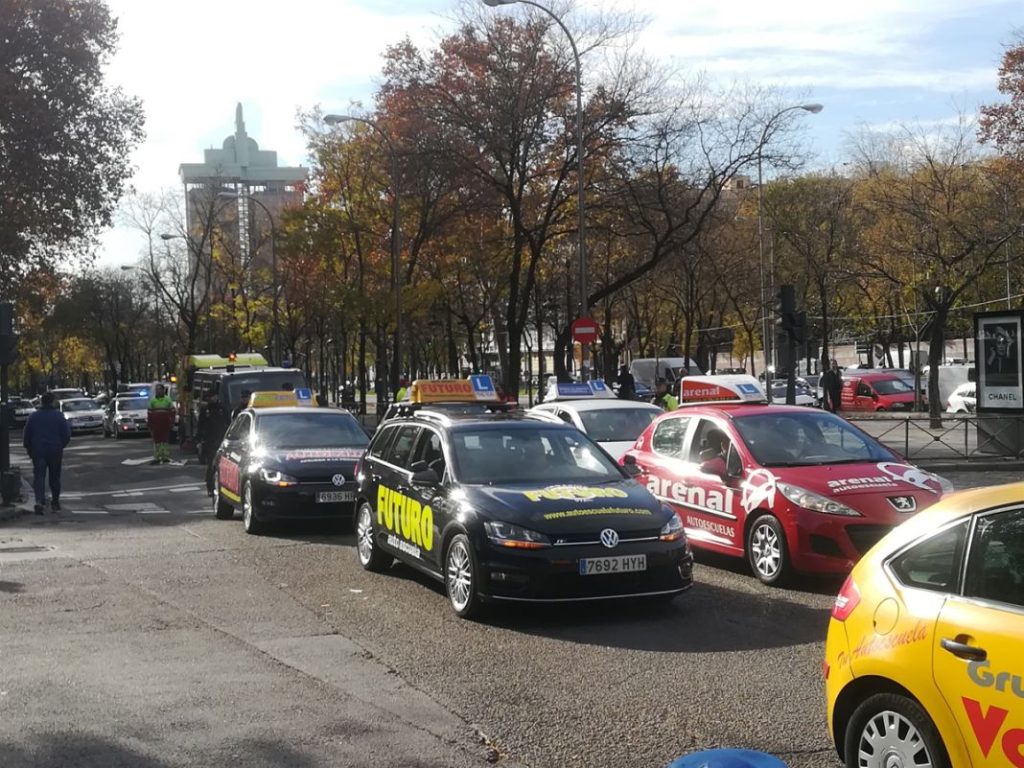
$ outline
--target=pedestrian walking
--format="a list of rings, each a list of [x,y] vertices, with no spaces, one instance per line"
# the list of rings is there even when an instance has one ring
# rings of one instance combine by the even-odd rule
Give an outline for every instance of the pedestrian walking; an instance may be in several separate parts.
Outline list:
[[[633,400],[636,396],[635,379],[626,365],[622,365],[619,371],[618,380],[619,386],[618,397],[622,399]]]
[[[32,461],[33,467],[33,487],[35,498],[34,513],[42,516],[45,506],[45,489],[48,475],[51,498],[51,509],[55,512],[60,511],[61,475],[63,451],[70,441],[71,435],[70,425],[63,413],[55,407],[55,396],[51,393],[45,393],[41,399],[41,407],[30,415],[24,428],[23,445]]]
[[[172,400],[167,394],[166,389],[162,384],[157,384],[154,395],[149,401],[147,419],[154,446],[154,464],[168,463],[171,461],[169,443],[174,420],[174,404]]]
[[[837,361],[833,358],[830,368],[821,376],[820,383],[823,394],[823,405],[830,412],[835,413],[840,410],[842,385],[842,376]]]

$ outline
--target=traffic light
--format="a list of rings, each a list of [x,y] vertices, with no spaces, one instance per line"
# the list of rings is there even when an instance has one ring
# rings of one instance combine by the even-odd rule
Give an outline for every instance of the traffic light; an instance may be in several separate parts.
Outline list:
[[[791,285],[781,285],[775,297],[775,324],[778,333],[790,334],[793,327],[796,311],[795,288]]]

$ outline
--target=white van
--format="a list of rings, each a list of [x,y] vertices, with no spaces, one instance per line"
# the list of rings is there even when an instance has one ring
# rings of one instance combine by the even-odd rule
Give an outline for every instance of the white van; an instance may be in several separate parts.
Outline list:
[[[671,385],[677,382],[685,376],[696,375],[703,375],[703,371],[692,359],[684,357],[664,357],[660,358],[638,358],[633,360],[630,365],[630,372],[638,384],[643,384],[653,389],[658,378],[663,378]]]

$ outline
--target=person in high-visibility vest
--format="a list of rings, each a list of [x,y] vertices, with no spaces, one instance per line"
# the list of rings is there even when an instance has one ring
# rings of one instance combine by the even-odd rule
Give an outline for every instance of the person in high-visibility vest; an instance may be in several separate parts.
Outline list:
[[[402,402],[408,397],[408,380],[402,377],[399,381],[399,388],[396,394],[395,399],[396,402]]]
[[[174,421],[174,404],[162,384],[157,384],[153,398],[149,399],[147,418],[148,424],[154,445],[154,458],[153,463],[169,463],[171,459],[169,444]]]
[[[656,385],[656,391],[652,403],[661,407],[666,411],[673,411],[679,407],[679,401],[670,393],[666,380],[662,378],[658,378]]]

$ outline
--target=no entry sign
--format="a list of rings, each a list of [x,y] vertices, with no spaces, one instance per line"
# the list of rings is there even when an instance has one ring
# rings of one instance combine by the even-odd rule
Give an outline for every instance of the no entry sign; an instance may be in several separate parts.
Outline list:
[[[579,318],[573,322],[571,328],[573,340],[581,344],[590,344],[596,341],[599,335],[599,329],[597,323],[590,317],[585,316]]]

